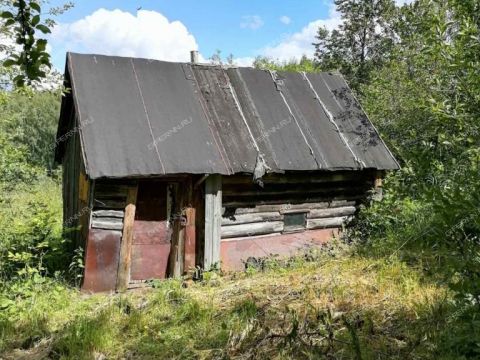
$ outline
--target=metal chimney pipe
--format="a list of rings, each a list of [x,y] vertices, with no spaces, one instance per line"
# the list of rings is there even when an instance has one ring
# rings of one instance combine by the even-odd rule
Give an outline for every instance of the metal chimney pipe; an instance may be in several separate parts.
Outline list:
[[[199,52],[195,50],[192,50],[190,53],[191,59],[191,63],[195,64],[198,63]]]

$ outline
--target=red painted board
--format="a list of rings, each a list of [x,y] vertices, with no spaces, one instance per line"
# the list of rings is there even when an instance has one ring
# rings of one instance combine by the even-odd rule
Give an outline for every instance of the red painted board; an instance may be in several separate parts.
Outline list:
[[[317,246],[326,243],[335,235],[339,233],[338,229],[320,229],[318,230],[312,230],[296,233],[266,236],[249,237],[234,239],[222,239],[220,248],[221,256],[221,266],[223,271],[240,271],[245,269],[245,261],[250,257],[258,258],[265,257],[272,255],[278,255],[282,257],[292,256],[299,251],[307,248],[311,246]]]
[[[90,229],[87,244],[85,264],[85,269],[82,290],[88,292],[100,292],[115,291],[120,249],[121,232],[117,231],[97,229]]]
[[[153,221],[135,220],[133,228],[134,228],[134,234],[133,243],[138,245],[143,244],[145,245],[150,244],[165,244],[170,243],[171,231],[167,226],[167,221]]]
[[[165,278],[166,276],[168,261],[170,250],[170,243],[166,244],[160,244],[132,245],[132,253],[131,272],[130,276],[131,280],[138,280],[161,279]]]

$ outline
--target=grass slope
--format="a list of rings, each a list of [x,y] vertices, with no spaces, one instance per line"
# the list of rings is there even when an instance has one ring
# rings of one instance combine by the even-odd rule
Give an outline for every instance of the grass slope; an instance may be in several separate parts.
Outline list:
[[[448,301],[450,296],[448,290],[422,278],[421,273],[396,260],[373,260],[345,254],[340,256],[322,255],[307,260],[303,257],[284,262],[272,261],[264,271],[254,271],[226,276],[207,273],[203,282],[196,283],[173,280],[154,283],[155,288],[134,291],[121,295],[101,295],[87,296],[53,282],[40,283],[30,293],[0,315],[0,359],[39,359],[43,358],[64,359],[212,359],[372,359],[439,358],[444,330],[453,315],[449,313]]]

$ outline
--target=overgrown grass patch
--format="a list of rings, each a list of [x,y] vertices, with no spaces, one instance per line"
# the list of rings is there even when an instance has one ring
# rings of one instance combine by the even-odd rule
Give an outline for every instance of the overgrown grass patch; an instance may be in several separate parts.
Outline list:
[[[109,359],[121,358],[208,359],[240,358],[245,359],[284,358],[306,359],[326,357],[340,359],[378,359],[428,358],[441,355],[443,330],[454,310],[451,306],[449,290],[424,279],[419,272],[396,260],[374,260],[346,254],[338,257],[319,258],[314,261],[298,261],[279,270],[278,266],[255,272],[210,277],[207,281],[196,283],[171,280],[155,283],[155,288],[139,290],[120,295],[101,295],[87,296],[61,285],[52,283],[47,286],[35,288],[30,297],[23,298],[10,308],[10,315],[0,315],[1,357],[14,359],[20,355],[39,353],[54,359],[92,359],[104,356]]]

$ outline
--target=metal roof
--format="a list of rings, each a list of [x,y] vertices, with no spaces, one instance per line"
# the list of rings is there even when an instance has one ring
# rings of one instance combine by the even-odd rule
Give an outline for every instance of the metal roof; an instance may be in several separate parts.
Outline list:
[[[398,165],[348,87],[341,74],[315,73],[274,72],[249,68],[224,68],[220,66],[168,62],[135,58],[67,53],[66,77],[70,80],[87,174],[92,178],[147,176],[187,173],[198,174],[216,174],[252,173],[259,177],[266,172],[280,172],[292,170],[354,170],[366,168],[382,170],[398,169]],[[57,143],[66,130],[68,117],[61,115]],[[62,105],[62,114],[68,114],[69,101],[64,98]],[[56,155],[57,161],[62,158],[60,149]]]

